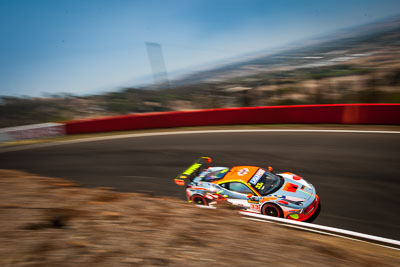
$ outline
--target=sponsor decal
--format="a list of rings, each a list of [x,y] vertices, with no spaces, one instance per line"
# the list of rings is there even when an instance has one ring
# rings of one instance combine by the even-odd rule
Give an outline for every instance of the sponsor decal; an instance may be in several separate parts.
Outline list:
[[[249,169],[248,168],[244,168],[240,170],[239,170],[237,174],[239,176],[243,176],[249,173]]]
[[[199,168],[202,164],[195,163],[197,164],[194,164],[186,170],[183,174],[186,175],[190,175]]]
[[[298,181],[302,179],[301,177],[297,175],[293,175],[292,179]]]
[[[274,200],[278,199],[275,197],[265,197],[261,200],[264,202]]]
[[[250,204],[250,208],[253,209],[259,210],[260,208],[261,207],[257,204]]]
[[[250,184],[255,185],[264,174],[265,172],[265,170],[261,169],[260,168],[254,176],[253,176],[249,182]]]
[[[264,183],[257,183],[257,186],[256,184],[255,188],[260,189],[263,187]]]
[[[294,184],[287,182],[284,186],[283,191],[291,192],[295,193],[297,191],[298,187],[296,184]]]
[[[254,203],[258,204],[260,202],[258,200],[252,199],[248,199],[248,203]]]

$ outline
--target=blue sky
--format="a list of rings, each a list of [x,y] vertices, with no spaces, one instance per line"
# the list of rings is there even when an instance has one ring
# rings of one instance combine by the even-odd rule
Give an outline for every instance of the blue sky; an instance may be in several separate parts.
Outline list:
[[[189,0],[63,0],[0,0],[0,95],[21,95],[40,96],[46,93],[54,93],[65,92],[75,94],[89,94],[134,85],[144,81],[144,77],[151,77],[151,69],[146,52],[145,42],[156,42],[162,45],[166,65],[169,72],[189,70],[193,67],[255,51],[278,47],[297,40],[342,28],[365,23],[400,13],[400,0],[335,0],[329,1],[317,0]]]

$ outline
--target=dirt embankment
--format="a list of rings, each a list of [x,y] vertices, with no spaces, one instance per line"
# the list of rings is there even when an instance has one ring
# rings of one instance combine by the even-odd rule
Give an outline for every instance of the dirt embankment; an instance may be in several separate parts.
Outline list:
[[[197,208],[178,200],[165,198],[157,198],[140,194],[117,193],[107,189],[86,189],[66,180],[40,177],[21,172],[2,170],[0,176],[0,266],[210,266],[337,266],[400,266],[400,252],[369,244],[294,230],[272,224],[245,220],[233,211],[228,209],[206,210]]]

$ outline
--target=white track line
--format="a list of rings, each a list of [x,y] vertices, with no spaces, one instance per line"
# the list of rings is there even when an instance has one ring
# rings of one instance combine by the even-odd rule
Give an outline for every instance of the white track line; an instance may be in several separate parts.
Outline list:
[[[365,234],[352,231],[331,227],[308,223],[296,221],[280,218],[257,214],[245,212],[239,212],[240,214],[258,219],[264,221],[274,221],[272,222],[283,224],[287,226],[299,228],[310,231],[327,233],[335,235],[354,239],[372,243],[395,249],[400,250],[400,241],[395,240],[376,236]]]
[[[127,134],[107,136],[87,138],[77,139],[78,140],[59,141],[29,145],[25,145],[12,147],[7,147],[3,149],[0,149],[0,153],[6,152],[23,150],[62,145],[88,142],[108,140],[117,139],[128,138],[149,137],[156,136],[173,135],[196,134],[223,133],[247,133],[280,132],[287,132],[328,133],[356,133],[379,134],[400,134],[400,131],[384,131],[376,130],[378,131],[368,130],[323,130],[301,129],[297,130],[287,129],[242,129],[240,130],[210,130],[188,131],[163,132],[149,133],[131,134]]]
[[[400,250],[400,241],[356,232],[337,228],[314,224],[280,218],[274,217],[248,212],[238,211],[239,214],[246,216],[245,219],[256,221],[271,223],[277,223],[284,226],[295,228],[308,231],[330,235],[369,243],[393,249]],[[217,209],[213,206],[195,205],[200,208],[211,209]],[[387,244],[395,246],[396,247],[388,246]],[[382,244],[375,243],[377,242]]]
[[[239,214],[246,216],[245,219],[269,223],[276,223],[285,226],[317,233],[329,235],[363,242],[397,250],[400,250],[400,241],[356,232],[337,228],[314,224],[280,218],[274,217],[258,214],[248,212],[238,211]],[[200,208],[213,209],[217,207],[200,205],[195,205]]]
[[[328,235],[338,237],[355,241],[362,242],[379,246],[392,249],[399,250],[400,250],[399,248],[396,248],[389,246],[379,244],[368,241],[358,239],[331,233],[307,228],[290,225],[283,224],[279,224],[281,225],[307,231],[325,235]],[[270,223],[275,223],[275,222],[264,220],[253,218],[244,218],[249,220],[256,221]]]

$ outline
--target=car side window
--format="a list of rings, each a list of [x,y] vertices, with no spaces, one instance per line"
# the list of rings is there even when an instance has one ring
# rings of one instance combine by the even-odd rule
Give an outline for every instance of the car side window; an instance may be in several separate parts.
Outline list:
[[[236,182],[231,182],[230,184],[229,182],[229,187],[228,189],[232,191],[239,192],[237,193],[249,194],[249,193],[253,194],[252,190],[249,187],[242,183]]]

